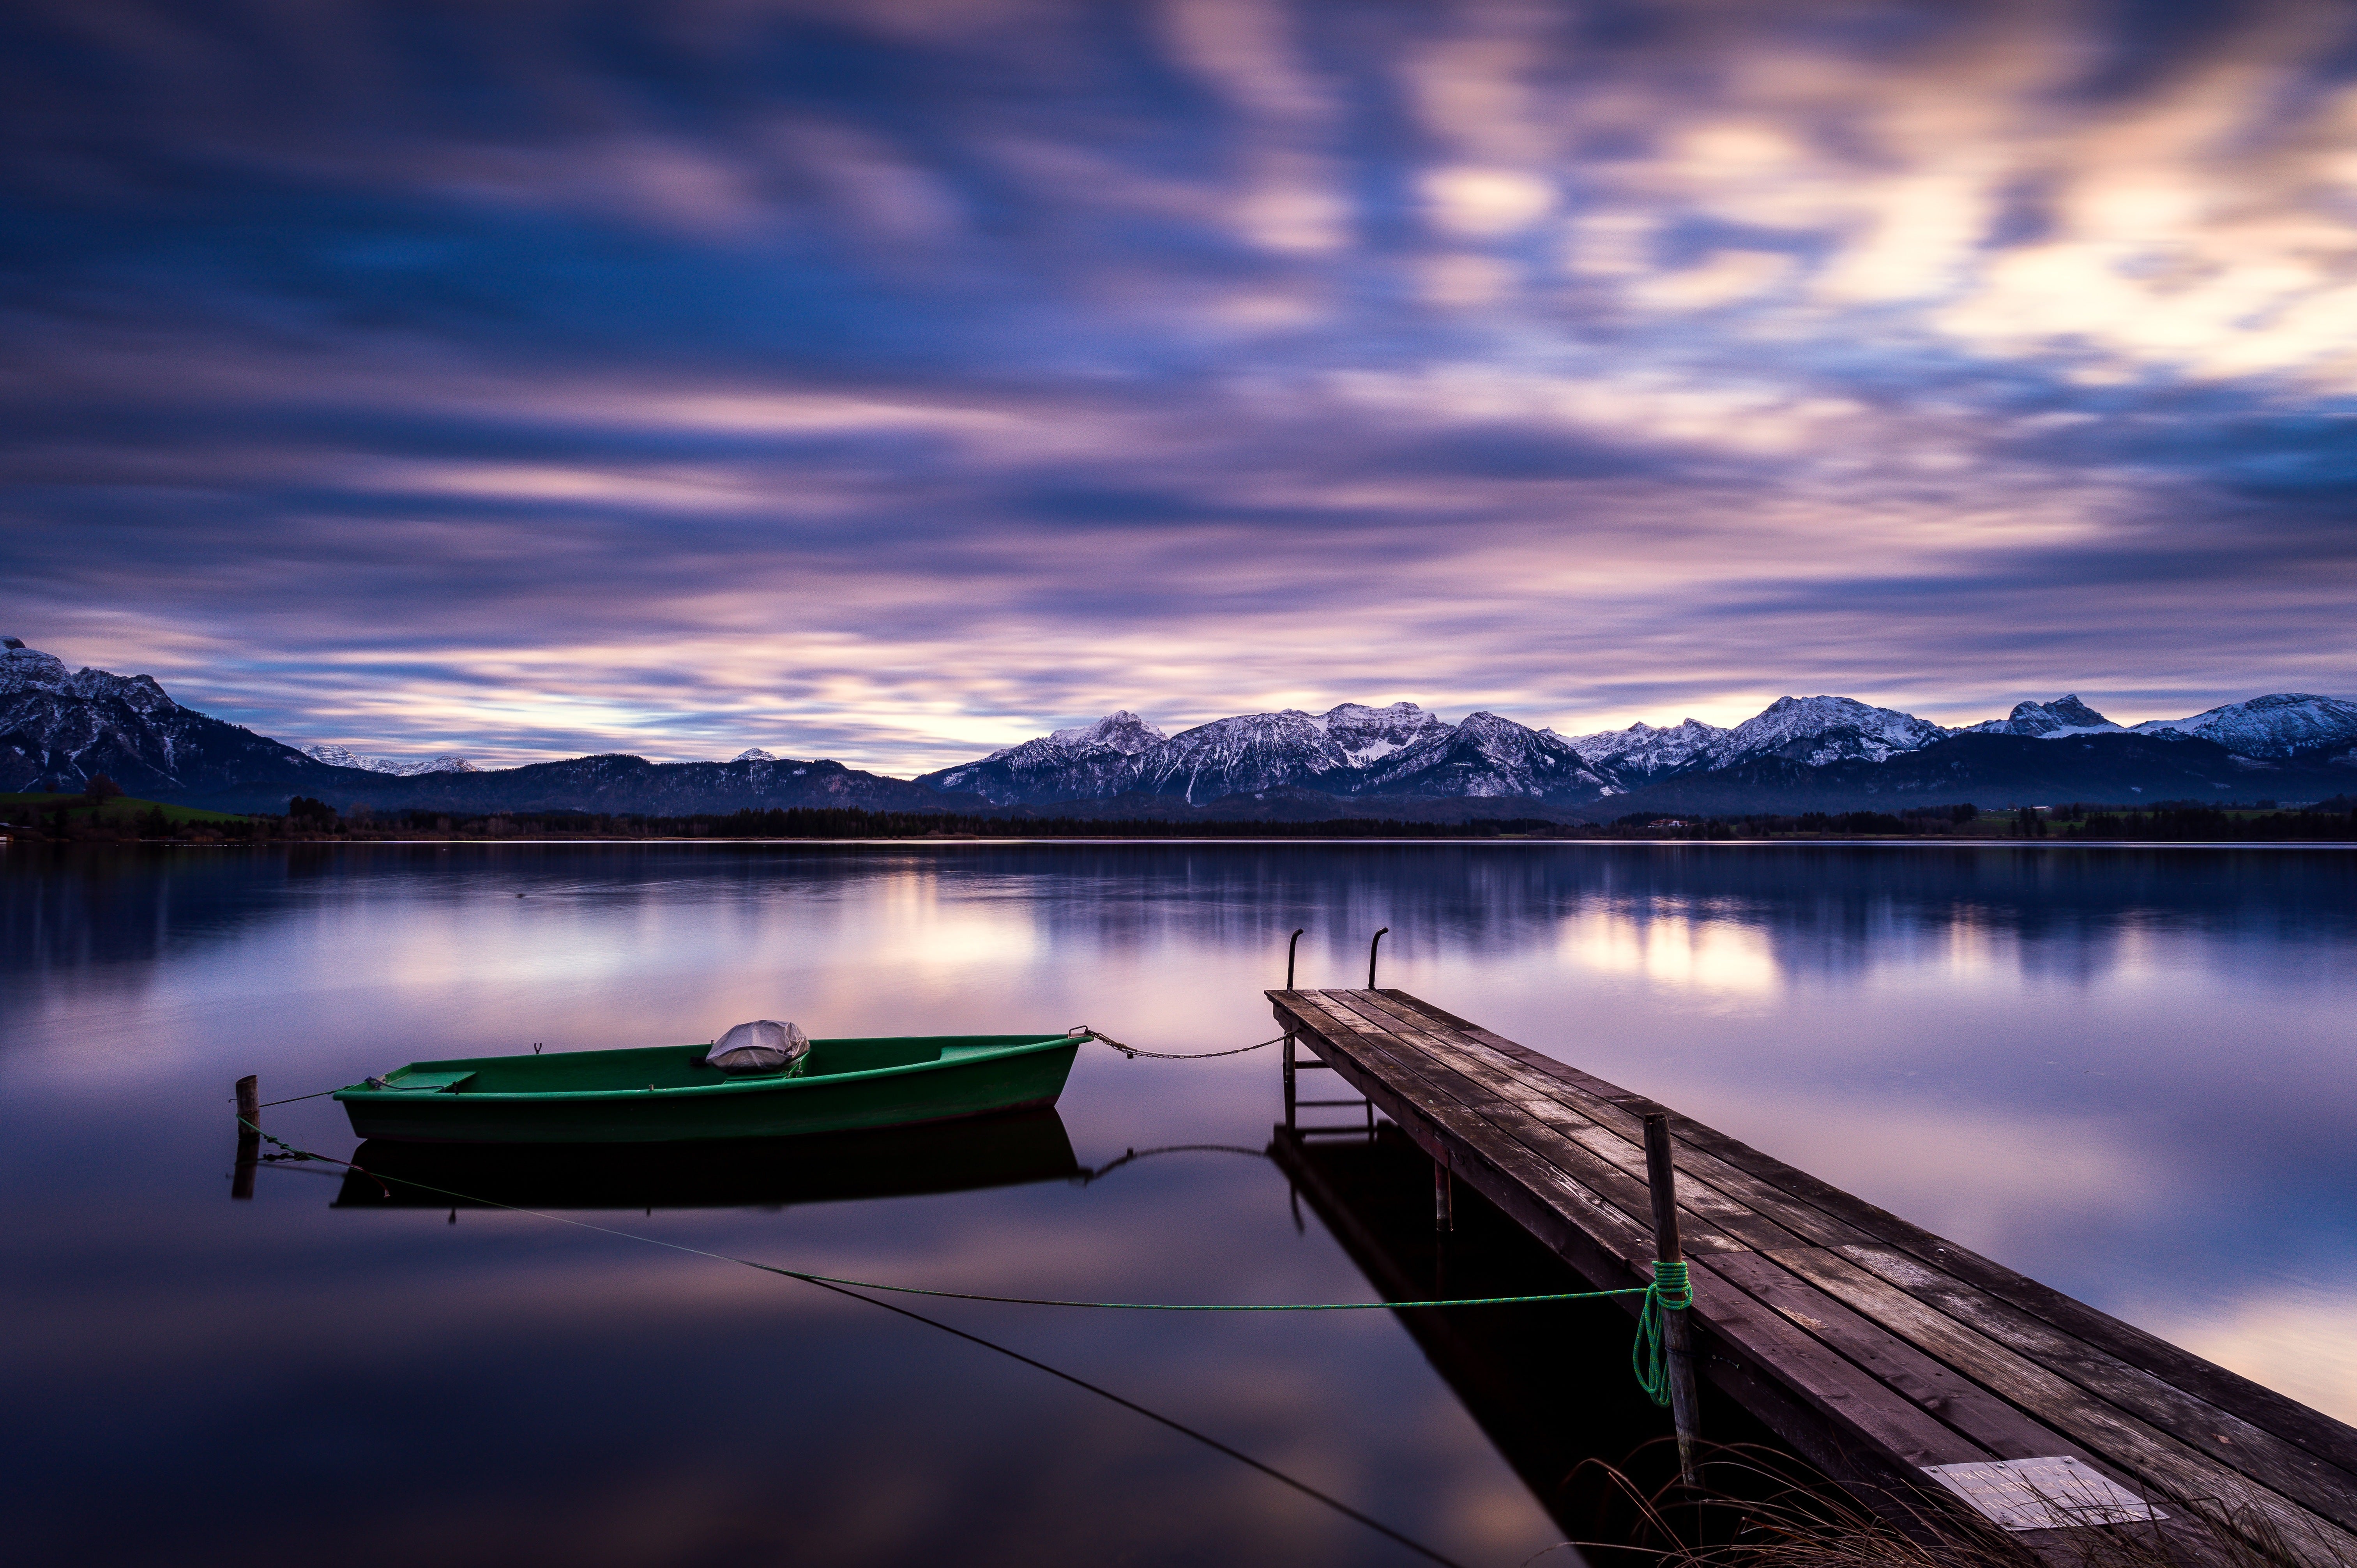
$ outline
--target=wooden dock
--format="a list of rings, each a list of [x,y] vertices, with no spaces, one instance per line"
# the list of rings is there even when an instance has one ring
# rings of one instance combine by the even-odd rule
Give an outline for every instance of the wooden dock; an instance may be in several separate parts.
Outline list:
[[[2224,1517],[2236,1530],[2276,1539],[2298,1562],[2357,1565],[2357,1430],[2179,1349],[1699,1123],[1669,1112],[1699,1372],[1828,1475],[1870,1497],[1922,1491],[1928,1466],[2053,1457],[2073,1457],[2158,1505],[2169,1520],[2157,1527],[2203,1558],[2190,1513]],[[1641,1118],[1667,1109],[1394,990],[1270,991],[1277,1023],[1458,1182],[1469,1184],[1598,1286],[1645,1283],[1654,1256]],[[2081,1529],[2028,1531],[2020,1538],[2059,1559],[2075,1557]]]

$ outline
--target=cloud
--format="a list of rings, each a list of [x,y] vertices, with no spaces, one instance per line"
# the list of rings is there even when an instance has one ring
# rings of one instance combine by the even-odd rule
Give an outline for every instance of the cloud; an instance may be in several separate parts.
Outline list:
[[[1639,26],[1605,8],[1469,5],[1406,16],[1336,5],[691,5],[621,12],[614,34],[575,27],[569,6],[446,17],[431,48],[368,3],[178,17],[98,0],[15,12],[0,69],[12,130],[0,187],[18,220],[0,261],[0,616],[70,661],[154,672],[185,700],[289,738],[517,759],[593,749],[728,756],[750,743],[909,773],[1125,704],[1175,725],[1261,705],[1400,693],[1570,728],[1740,712],[1768,680],[1970,718],[2070,688],[2180,713],[2266,689],[2357,685],[2345,499],[2357,391],[2357,55],[2339,8],[2283,3],[2179,30],[2066,7],[1660,5]]]

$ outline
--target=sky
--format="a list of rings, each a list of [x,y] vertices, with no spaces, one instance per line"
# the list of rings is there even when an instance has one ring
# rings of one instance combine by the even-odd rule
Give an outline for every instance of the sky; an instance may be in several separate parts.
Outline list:
[[[17,2],[0,11],[0,626],[76,666],[154,674],[182,702],[294,743],[510,762],[615,749],[668,760],[768,749],[910,774],[1125,706],[1171,729],[1232,713],[1405,699],[1576,733],[1691,716],[1727,725],[1783,694],[1843,693],[1956,724],[2072,692],[2126,723],[2275,691],[2357,693],[2357,9],[2343,5],[1670,0],[1546,5],[978,0]]]

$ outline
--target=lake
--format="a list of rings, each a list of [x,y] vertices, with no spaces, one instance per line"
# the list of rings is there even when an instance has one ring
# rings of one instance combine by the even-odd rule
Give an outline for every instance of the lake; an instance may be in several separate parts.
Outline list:
[[[1264,1039],[1295,926],[1303,985],[1363,984],[1370,936],[1386,925],[1381,980],[1648,1095],[2345,1421],[2357,1418],[2357,857],[2340,850],[1876,845],[965,843],[434,846],[0,852],[0,1154],[8,1188],[5,1507],[14,1562],[708,1563],[1308,1564],[1419,1562],[1406,1548],[1214,1448],[1003,1352],[1046,1363],[1230,1446],[1465,1564],[1518,1564],[1574,1529],[1550,1483],[1584,1455],[1619,1457],[1664,1427],[1629,1385],[1626,1319],[1604,1304],[1459,1310],[1444,1321],[1478,1346],[1534,1345],[1528,1388],[1498,1393],[1394,1313],[1178,1316],[908,1301],[944,1328],[677,1246],[852,1278],[992,1294],[1132,1301],[1363,1302],[1375,1287],[1264,1150],[1281,1111],[1275,1048],[1186,1063],[1083,1049],[1054,1118],[869,1148],[577,1167],[507,1188],[545,1213],[375,1200],[332,1165],[265,1166],[249,1201],[231,1198],[231,1080],[257,1072],[265,1100],[311,1093],[421,1058],[698,1041],[750,1017],[792,1018],[818,1036],[1056,1030],[1084,1023],[1149,1051],[1209,1052]],[[1459,1289],[1575,1288],[1476,1223],[1453,1254],[1429,1238],[1429,1183],[1381,1147],[1350,1155],[1361,1219]],[[269,1109],[266,1129],[299,1147],[346,1157],[355,1143],[334,1101]]]

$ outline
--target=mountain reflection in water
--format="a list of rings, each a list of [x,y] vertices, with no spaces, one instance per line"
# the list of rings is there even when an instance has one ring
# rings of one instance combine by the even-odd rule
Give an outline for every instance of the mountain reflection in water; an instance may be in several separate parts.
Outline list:
[[[234,1203],[230,1083],[250,1072],[276,1101],[432,1057],[686,1043],[745,1017],[792,1018],[816,1034],[920,1035],[1092,1025],[1147,1050],[1205,1052],[1264,1039],[1295,926],[1304,985],[1361,983],[1370,934],[1386,925],[1382,980],[1643,1094],[2346,1420],[2357,1408],[2357,854],[2323,849],[1269,843],[422,845],[0,854],[0,1178],[18,1200],[0,1238],[0,1391],[24,1418],[0,1436],[0,1503],[16,1563],[307,1562],[612,1567],[747,1561],[1325,1568],[1413,1559],[1225,1456],[963,1340],[798,1282],[533,1215],[377,1195],[321,1166],[274,1165]],[[957,1133],[1011,1144],[958,1156],[706,1153],[455,1170],[452,1151],[367,1149],[390,1173],[556,1215],[611,1205],[632,1237],[842,1277],[996,1294],[1105,1301],[1318,1302],[1426,1296],[1436,1283],[1520,1277],[1504,1254],[1480,1266],[1469,1227],[1434,1254],[1428,1165],[1334,1175],[1338,1206],[1305,1192],[1301,1227],[1272,1162],[1185,1148],[1263,1149],[1281,1109],[1275,1050],[1198,1062],[1133,1061],[1094,1047],[1077,1059],[1055,1123]],[[1216,1436],[1473,1565],[1512,1565],[1587,1528],[1564,1473],[1663,1430],[1629,1380],[1626,1316],[1504,1312],[1155,1315],[952,1302],[924,1310]],[[330,1155],[354,1152],[341,1108],[322,1098],[265,1110],[271,1133]]]

